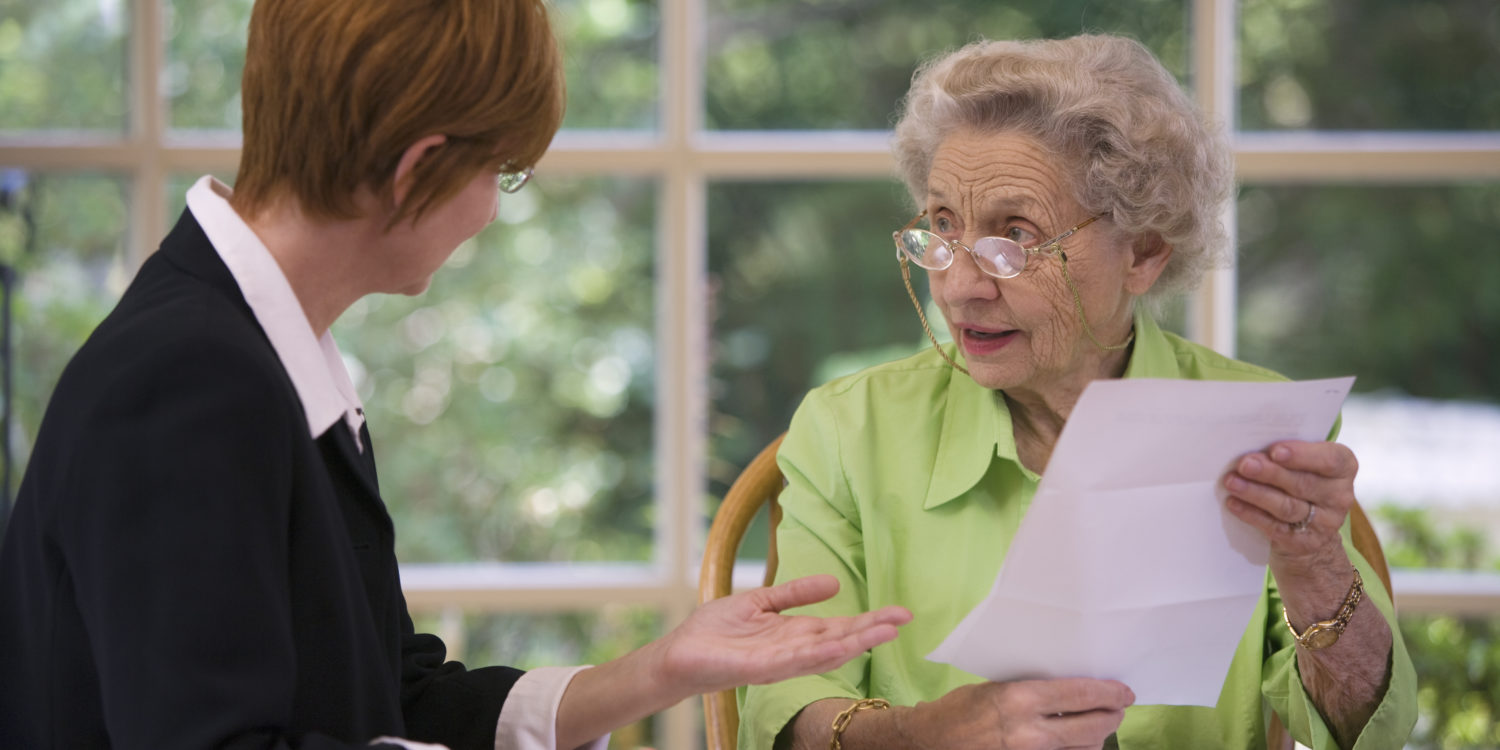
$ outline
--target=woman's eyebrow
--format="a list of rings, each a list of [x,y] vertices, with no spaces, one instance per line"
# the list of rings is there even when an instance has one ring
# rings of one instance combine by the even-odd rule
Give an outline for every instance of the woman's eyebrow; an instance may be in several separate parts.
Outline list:
[[[1034,218],[1037,214],[1042,213],[1042,202],[1032,195],[1024,193],[1012,193],[994,197],[981,205],[987,214],[992,215],[1004,214],[1007,218],[1012,217]]]

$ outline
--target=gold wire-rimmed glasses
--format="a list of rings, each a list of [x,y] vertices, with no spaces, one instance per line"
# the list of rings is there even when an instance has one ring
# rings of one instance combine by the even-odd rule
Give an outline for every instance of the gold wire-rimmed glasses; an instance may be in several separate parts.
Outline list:
[[[530,180],[534,173],[534,168],[528,167],[523,170],[517,171],[502,171],[497,176],[497,185],[500,191],[509,194],[516,193]]]
[[[977,239],[972,247],[956,240],[948,240],[930,231],[915,227],[928,213],[924,209],[904,227],[893,233],[893,239],[899,252],[920,267],[939,272],[950,267],[956,254],[954,248],[961,248],[970,253],[977,267],[986,274],[996,278],[1007,279],[1017,276],[1025,269],[1029,255],[1051,255],[1058,252],[1062,241],[1101,217],[1097,215],[1089,218],[1047,241],[1028,248],[1010,239],[991,236]]]
[[[968,370],[953,360],[938,342],[926,318],[924,310],[911,285],[908,260],[926,270],[941,271],[950,267],[955,257],[954,246],[965,249],[982,272],[994,278],[1009,279],[1019,275],[1025,269],[1028,257],[1034,255],[1055,255],[1059,258],[1063,277],[1071,293],[1075,310],[1090,341],[1103,351],[1117,351],[1125,349],[1134,341],[1133,329],[1121,344],[1107,345],[1098,340],[1086,318],[1078,289],[1068,272],[1066,253],[1061,251],[1061,241],[1104,216],[1098,215],[1088,218],[1046,242],[1027,248],[1012,240],[998,237],[985,237],[975,241],[974,248],[955,240],[948,240],[930,231],[916,228],[916,224],[928,214],[924,209],[904,227],[892,233],[905,287],[918,315],[925,333],[943,359],[960,372],[969,375]]]

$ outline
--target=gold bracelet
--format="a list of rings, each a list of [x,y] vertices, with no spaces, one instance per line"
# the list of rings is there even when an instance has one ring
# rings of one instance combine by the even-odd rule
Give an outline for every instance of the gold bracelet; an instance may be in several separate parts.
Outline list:
[[[841,736],[852,720],[853,714],[866,709],[881,710],[888,709],[891,705],[887,700],[878,698],[868,698],[857,701],[838,714],[832,724],[832,734],[830,744],[830,750],[842,750],[841,743]]]

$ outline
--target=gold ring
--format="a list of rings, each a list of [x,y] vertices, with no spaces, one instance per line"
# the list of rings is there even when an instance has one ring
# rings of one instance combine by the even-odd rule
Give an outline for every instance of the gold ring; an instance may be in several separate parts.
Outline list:
[[[1304,532],[1315,516],[1317,505],[1308,502],[1309,508],[1308,515],[1300,521],[1289,525],[1293,532]]]

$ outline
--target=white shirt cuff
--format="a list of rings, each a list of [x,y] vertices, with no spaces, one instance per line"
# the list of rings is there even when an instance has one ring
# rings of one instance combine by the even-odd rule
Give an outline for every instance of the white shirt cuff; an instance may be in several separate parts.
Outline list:
[[[589,666],[571,667],[544,667],[531,670],[522,675],[512,687],[502,707],[495,735],[495,750],[560,750],[556,745],[556,716],[562,697],[574,676]],[[608,734],[580,747],[576,750],[606,750],[609,738]]]
[[[416,742],[411,740],[387,736],[382,736],[370,741],[370,745],[379,745],[383,744],[400,746],[406,750],[449,750],[445,745]]]

